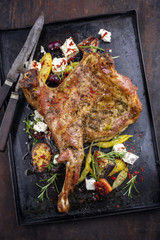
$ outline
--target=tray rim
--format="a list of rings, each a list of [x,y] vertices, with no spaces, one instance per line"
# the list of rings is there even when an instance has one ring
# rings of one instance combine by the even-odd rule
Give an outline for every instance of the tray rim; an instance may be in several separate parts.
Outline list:
[[[158,203],[145,206],[140,206],[133,208],[135,209],[130,208],[126,209],[121,209],[118,211],[114,211],[103,213],[97,216],[96,217],[94,213],[92,216],[86,216],[78,218],[71,216],[68,218],[62,218],[57,220],[57,219],[52,218],[40,220],[36,220],[32,221],[23,219],[19,203],[18,187],[17,182],[17,178],[15,168],[15,164],[13,154],[13,148],[11,139],[11,135],[10,133],[8,144],[8,153],[9,157],[10,169],[12,181],[12,186],[14,201],[15,204],[17,221],[19,225],[27,225],[58,222],[89,219],[95,217],[93,218],[103,217],[120,214],[124,214],[129,213],[149,210],[156,209],[160,208],[160,202]],[[150,121],[153,127],[153,129],[151,129],[152,134],[152,138],[154,138],[154,150],[157,167],[159,167],[160,164],[159,159],[159,151],[157,138],[152,110],[152,108],[149,93],[145,71],[145,67],[143,57],[142,48],[139,29],[138,20],[138,15],[137,10],[133,9],[126,11],[115,12],[99,15],[87,16],[80,18],[76,18],[67,20],[57,21],[45,24],[44,26],[48,26],[53,24],[57,24],[62,23],[67,24],[77,21],[75,22],[93,20],[111,16],[132,14],[134,18],[137,37],[138,41],[137,45],[139,49],[138,54],[141,64],[140,64],[145,90],[147,102],[148,109],[150,113],[150,117],[151,117]],[[22,28],[18,28],[12,29],[0,30],[0,34],[3,32],[14,31],[24,29],[28,29],[31,27],[26,27]],[[3,66],[3,62],[1,60],[1,76],[4,76]]]

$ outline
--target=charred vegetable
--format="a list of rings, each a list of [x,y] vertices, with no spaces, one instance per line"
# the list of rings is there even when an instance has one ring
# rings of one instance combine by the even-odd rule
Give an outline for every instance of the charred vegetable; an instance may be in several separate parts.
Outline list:
[[[46,53],[41,59],[40,61],[41,65],[40,76],[40,80],[41,78],[44,83],[46,82],[51,71],[52,65],[52,57],[50,53]]]
[[[91,143],[89,150],[89,151],[86,157],[85,166],[78,181],[78,184],[83,181],[90,171],[91,169],[90,164],[92,160],[92,153],[91,152],[93,143]]]
[[[32,154],[33,166],[35,171],[37,170],[39,172],[43,172],[48,167],[52,156],[50,146],[45,143],[39,143],[35,145],[32,150]]]
[[[126,141],[130,138],[134,136],[132,135],[122,135],[110,141],[106,142],[98,142],[93,145],[96,146],[97,146],[101,148],[108,148],[112,147],[117,144],[120,144]]]
[[[112,188],[114,189],[118,187],[124,182],[128,175],[128,167],[127,165],[124,169],[124,170],[121,171],[118,175],[116,179],[113,183]]]
[[[100,182],[95,182],[94,185],[95,183],[95,188],[99,195],[105,196],[106,195],[113,190],[111,186],[106,179],[102,178],[98,181]]]
[[[95,165],[96,171],[100,173],[98,174],[102,177],[107,177],[108,174],[112,171],[115,166],[115,165],[114,161],[109,160],[107,156],[101,157],[104,153],[99,151],[95,151],[94,153]]]
[[[111,176],[123,170],[124,168],[125,170],[126,165],[123,161],[119,159],[115,159],[116,166],[115,164],[115,166],[108,176]]]

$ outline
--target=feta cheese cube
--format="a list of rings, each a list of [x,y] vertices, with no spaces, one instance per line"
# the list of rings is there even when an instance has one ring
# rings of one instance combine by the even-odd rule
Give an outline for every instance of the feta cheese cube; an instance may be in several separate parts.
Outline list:
[[[47,126],[44,122],[37,122],[37,123],[33,125],[33,129],[38,132],[45,132],[46,131],[48,127]]]
[[[132,165],[133,165],[135,161],[140,157],[132,153],[129,152],[128,151],[122,159],[123,161]]]
[[[79,50],[75,43],[74,42],[71,36],[70,38],[66,39],[66,40],[62,46],[60,48],[62,51],[64,55],[67,59],[67,60],[71,60],[70,59],[75,57],[79,52]]]
[[[54,58],[52,62],[52,72],[56,74],[59,74],[64,71],[67,65],[67,59],[65,58]]]
[[[40,114],[39,113],[36,109],[34,112],[34,120],[37,121],[44,121],[44,119],[42,115]]]
[[[113,146],[113,150],[116,152],[120,152],[123,153],[127,152],[125,147],[124,144],[117,144]]]
[[[111,34],[112,36],[111,32],[108,31],[104,29],[99,29],[101,30],[97,33],[101,36],[101,39],[105,42],[111,42]]]
[[[54,156],[53,163],[54,164],[58,164],[57,158],[59,157],[59,154],[57,154]]]
[[[37,69],[39,72],[41,68],[41,63],[36,61],[37,60],[33,60],[31,63],[30,69]]]
[[[46,52],[43,46],[40,46],[40,51],[41,53],[46,54]]]
[[[85,183],[87,191],[88,190],[95,190],[95,185],[93,184],[97,181],[93,178],[91,178],[89,179],[85,178]]]

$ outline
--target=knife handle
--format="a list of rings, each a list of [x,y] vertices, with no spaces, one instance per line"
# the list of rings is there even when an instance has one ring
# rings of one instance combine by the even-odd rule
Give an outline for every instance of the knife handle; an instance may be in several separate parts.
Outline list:
[[[0,89],[0,110],[2,106],[4,102],[4,101],[6,98],[13,83],[7,80],[6,80],[2,87]]]
[[[8,137],[12,124],[17,103],[19,97],[18,93],[12,93],[10,99],[8,103],[7,108],[4,115],[1,125],[0,130],[0,152],[5,150],[5,148],[7,141]]]

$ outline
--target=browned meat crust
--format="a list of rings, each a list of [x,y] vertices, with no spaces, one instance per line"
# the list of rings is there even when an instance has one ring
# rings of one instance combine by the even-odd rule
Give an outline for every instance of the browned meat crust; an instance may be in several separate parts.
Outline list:
[[[118,74],[114,67],[114,62],[110,54],[103,54],[97,53],[84,54],[82,61],[80,63],[57,88],[50,88],[42,82],[36,70],[30,70],[20,82],[20,85],[29,103],[33,106],[43,115],[46,122],[59,149],[60,153],[59,162],[66,162],[66,174],[63,188],[58,199],[58,212],[68,212],[69,208],[68,193],[73,190],[77,183],[79,176],[82,162],[84,157],[83,144],[85,142],[111,139],[119,134],[131,124],[137,120],[142,110],[142,105],[137,94],[137,87],[135,87],[130,79],[120,74]]]

